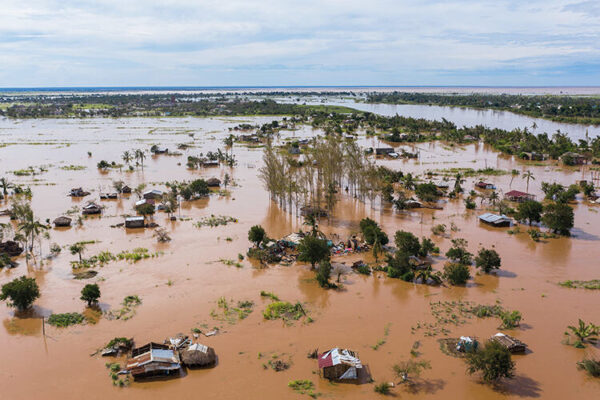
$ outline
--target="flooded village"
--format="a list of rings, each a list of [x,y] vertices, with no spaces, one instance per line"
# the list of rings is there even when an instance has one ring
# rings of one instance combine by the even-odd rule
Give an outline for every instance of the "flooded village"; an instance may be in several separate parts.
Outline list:
[[[600,179],[600,129],[586,124],[586,135],[574,119],[554,122],[559,132],[536,129],[544,115],[517,118],[530,120],[526,126],[496,127],[483,123],[463,126],[448,119],[401,112],[402,105],[371,103],[367,91],[309,91],[305,93],[224,91],[219,92],[0,94],[0,241],[1,398],[14,399],[73,397],[145,399],[200,396],[208,399],[371,398],[593,399],[600,393],[599,307]],[[476,120],[479,110],[445,108],[443,112],[468,114]],[[369,95],[384,103],[386,91]],[[570,134],[568,123],[578,127],[576,136]],[[503,109],[501,119],[514,115]]]

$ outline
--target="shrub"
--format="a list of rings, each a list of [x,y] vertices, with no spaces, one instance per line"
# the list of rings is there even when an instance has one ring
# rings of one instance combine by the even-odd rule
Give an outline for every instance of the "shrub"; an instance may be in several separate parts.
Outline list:
[[[475,209],[476,207],[476,203],[470,198],[468,198],[464,200],[466,209]]]
[[[467,265],[456,263],[447,263],[444,267],[444,278],[448,280],[451,284],[456,285],[461,285],[465,284],[470,277],[470,273],[469,268]]]
[[[513,378],[515,365],[512,360],[510,351],[499,343],[494,341],[489,341],[479,350],[472,353],[468,353],[466,358],[468,374],[473,374],[477,372],[481,372],[484,381],[490,383],[496,382],[502,378]]]
[[[432,202],[437,201],[438,197],[439,197],[439,193],[438,189],[435,184],[431,183],[424,183],[416,185],[415,189],[415,193],[420,200],[428,202]]]
[[[82,314],[75,312],[73,313],[52,314],[48,319],[48,323],[53,326],[60,327],[67,327],[69,326],[83,323],[85,318]]]
[[[499,316],[502,321],[501,329],[512,329],[519,326],[522,316],[520,312],[515,310],[516,311],[505,311],[501,312]]]
[[[332,267],[329,261],[325,260],[320,262],[318,267],[316,271],[316,279],[319,284],[322,288],[329,288],[333,285],[329,281],[331,273]]]
[[[495,269],[499,269],[501,265],[501,259],[499,255],[495,250],[491,249],[481,249],[478,254],[475,258],[475,265],[486,273],[488,273]]]
[[[382,382],[382,383],[375,385],[374,390],[375,392],[380,394],[387,395],[390,393],[391,386],[390,384],[386,382]]]
[[[590,376],[597,378],[600,377],[600,361],[592,359],[585,359],[577,363],[578,370],[579,369],[585,370]]]
[[[11,307],[15,307],[21,311],[28,309],[36,299],[40,297],[40,292],[37,284],[35,278],[28,278],[25,276],[21,276],[23,277],[17,278],[10,282],[3,285],[0,294],[0,300],[4,300],[11,299],[7,304]]]
[[[414,278],[414,273],[412,270],[409,260],[409,256],[405,253],[397,251],[394,256],[387,255],[387,264],[388,262],[387,270],[388,276],[392,278],[398,278],[407,281],[412,281]]]

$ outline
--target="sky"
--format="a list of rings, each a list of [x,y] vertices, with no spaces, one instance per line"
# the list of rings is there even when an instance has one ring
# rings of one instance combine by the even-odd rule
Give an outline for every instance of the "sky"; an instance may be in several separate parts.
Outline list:
[[[101,0],[0,0],[0,87],[131,86],[387,86],[395,85],[496,86],[600,86],[600,0],[476,0],[343,0]]]

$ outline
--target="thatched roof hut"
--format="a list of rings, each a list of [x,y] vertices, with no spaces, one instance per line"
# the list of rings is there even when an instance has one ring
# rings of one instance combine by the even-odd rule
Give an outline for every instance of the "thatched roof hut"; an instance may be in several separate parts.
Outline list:
[[[214,366],[216,362],[216,354],[213,348],[197,343],[196,343],[180,350],[179,349],[179,353],[182,363],[189,368],[202,368],[207,367]]]
[[[208,187],[219,187],[221,183],[221,181],[217,178],[213,178],[215,177],[208,179],[206,182]]]
[[[68,217],[64,216],[60,216],[53,221],[53,223],[55,226],[56,227],[67,227],[71,225],[71,223],[72,219]]]
[[[133,191],[132,190],[129,186],[126,185],[121,188],[121,193],[125,194],[129,194]]]

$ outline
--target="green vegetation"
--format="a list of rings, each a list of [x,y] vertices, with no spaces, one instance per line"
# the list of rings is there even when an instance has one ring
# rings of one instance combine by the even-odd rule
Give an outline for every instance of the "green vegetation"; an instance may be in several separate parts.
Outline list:
[[[194,224],[196,227],[200,228],[204,226],[213,227],[224,226],[231,222],[236,223],[238,222],[238,219],[233,217],[227,216],[216,216],[211,214],[211,216],[202,218],[202,219]]]
[[[584,359],[584,360],[577,362],[577,365],[578,369],[585,370],[591,377],[595,377],[596,378],[600,377],[600,362],[599,360],[589,359]]]
[[[484,249],[483,247],[475,258],[475,263],[476,267],[481,269],[484,273],[489,273],[495,269],[499,269],[501,265],[501,259],[498,253],[493,249]]]
[[[467,265],[471,265],[473,255],[466,250],[468,243],[465,239],[459,238],[451,240],[453,246],[447,251],[446,255],[448,258],[456,263]]]
[[[93,304],[97,303],[97,302],[101,295],[99,287],[97,284],[89,284],[85,285],[81,292],[81,296],[80,299],[87,302],[88,306],[90,306]]]
[[[311,264],[311,268],[314,269],[317,263],[324,260],[329,260],[330,255],[330,251],[327,240],[308,235],[303,238],[298,246],[298,261],[307,262]]]
[[[267,297],[274,301],[279,301],[279,299],[277,295],[276,295],[272,292],[261,291],[260,294],[261,297]]]
[[[559,202],[547,204],[544,208],[544,213],[542,217],[542,222],[555,233],[561,235],[570,236],[570,230],[574,225],[574,211],[569,205]]]
[[[27,278],[26,276],[21,276],[1,286],[0,300],[5,300],[9,299],[8,306],[17,308],[19,311],[23,311],[31,307],[31,306],[36,299],[40,297],[40,292],[37,284],[35,278]]]
[[[374,390],[375,392],[380,394],[387,395],[391,393],[391,387],[390,383],[386,382],[383,382],[374,386]]]
[[[514,378],[514,372],[515,364],[512,360],[510,351],[505,347],[499,343],[494,341],[488,341],[477,351],[467,354],[466,361],[468,374],[481,373],[484,382],[493,383],[498,381],[503,378]]]
[[[266,237],[266,233],[263,227],[259,225],[255,225],[250,228],[250,229],[248,233],[248,240],[253,243],[254,243],[255,247],[259,247],[259,245],[263,242]]]
[[[600,335],[600,326],[595,325],[592,323],[586,324],[583,320],[579,319],[577,326],[568,326],[566,332],[564,333],[566,337],[566,343],[578,348],[584,348],[587,343],[594,344],[598,341],[598,335]],[[576,339],[572,344],[570,340],[573,336]]]
[[[67,327],[73,325],[80,324],[84,322],[85,318],[82,314],[75,312],[71,313],[53,314],[48,318],[48,323],[53,326],[60,327]]]
[[[270,320],[281,319],[287,322],[292,321],[298,320],[303,317],[307,317],[309,323],[311,320],[307,315],[302,305],[298,302],[294,304],[284,301],[274,301],[268,305],[266,309],[262,312],[265,319]]]
[[[238,301],[236,306],[230,304],[225,297],[220,297],[217,301],[217,308],[212,310],[210,314],[213,319],[223,322],[227,322],[230,324],[234,324],[248,317],[253,312],[254,303],[250,301]]]
[[[446,263],[444,266],[444,270],[443,274],[444,278],[448,280],[451,284],[456,285],[463,285],[471,278],[469,268],[467,265],[459,263]]]
[[[293,380],[288,383],[288,386],[296,392],[300,394],[306,394],[313,398],[317,398],[319,394],[314,392],[315,385],[311,381],[307,380]]]
[[[136,295],[129,295],[124,298],[121,304],[122,308],[113,311],[113,310],[108,311],[106,315],[108,319],[116,319],[127,320],[133,317],[136,313],[136,309],[142,302],[140,298]]]
[[[532,96],[528,95],[490,94],[455,94],[451,95],[428,93],[412,93],[394,92],[392,93],[374,93],[369,95],[368,101],[373,103],[410,104],[432,104],[444,106],[456,106],[489,109],[503,110],[534,117],[545,118],[560,122],[566,122],[592,124],[600,123],[600,101],[595,97],[556,95],[538,95]]]
[[[534,222],[540,222],[543,209],[543,204],[534,200],[527,200],[518,204],[517,213],[515,217],[519,221],[527,221],[530,226]]]
[[[403,361],[392,366],[392,368],[396,376],[396,377],[400,378],[402,383],[408,382],[414,377],[419,377],[422,371],[426,369],[431,369],[430,362],[425,360],[420,360],[408,359],[410,360]]]
[[[383,246],[389,242],[389,239],[386,233],[382,231],[378,224],[374,221],[369,218],[365,218],[360,221],[360,229],[364,239],[368,243],[366,244],[372,245],[376,242]]]
[[[559,282],[559,285],[564,287],[571,288],[580,288],[592,290],[600,290],[600,279],[593,280],[584,281],[580,280],[570,280]]]

